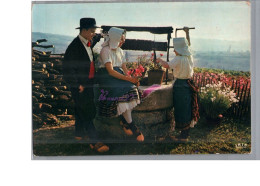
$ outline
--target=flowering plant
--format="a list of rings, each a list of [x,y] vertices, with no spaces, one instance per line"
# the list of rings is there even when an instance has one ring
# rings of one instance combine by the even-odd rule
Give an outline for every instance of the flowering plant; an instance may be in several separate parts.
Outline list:
[[[138,56],[137,61],[133,62],[128,62],[126,65],[128,69],[128,75],[136,77],[142,77],[140,78],[144,77],[148,67],[149,59],[147,59],[147,55],[141,55],[143,56]]]
[[[221,82],[217,83],[219,84],[212,84],[214,85],[207,84],[206,87],[201,87],[200,96],[201,101],[201,105],[205,112],[207,118],[215,119],[219,117],[222,114],[229,108],[230,108],[233,103],[237,103],[240,99],[236,97],[236,93],[229,87],[225,86],[225,84]]]
[[[249,89],[251,84],[250,75],[247,74],[243,76],[239,75],[234,75],[230,74],[231,72],[218,69],[206,69],[200,68],[202,69],[196,68],[194,68],[194,76],[193,78],[196,83],[202,85],[209,82],[210,83],[216,83],[220,82],[224,83],[224,85],[232,87],[233,89],[235,88],[239,88],[240,90],[245,89],[243,88]],[[241,72],[232,72],[233,74],[236,73],[243,73]],[[204,70],[208,70],[209,71],[204,71]]]
[[[139,77],[144,77],[146,70],[141,64],[136,68],[130,68],[128,72],[129,77],[130,76]]]
[[[159,62],[155,61],[154,60],[154,53],[152,53],[150,59],[151,63],[149,63],[149,68],[150,72],[152,70],[162,70],[162,66]],[[164,56],[162,55],[164,54],[160,54],[160,57]]]

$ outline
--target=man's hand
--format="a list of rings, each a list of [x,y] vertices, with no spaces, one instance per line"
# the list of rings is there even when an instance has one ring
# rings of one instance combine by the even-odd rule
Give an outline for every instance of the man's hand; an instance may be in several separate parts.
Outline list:
[[[81,84],[79,87],[79,93],[82,93],[84,90],[84,88]]]

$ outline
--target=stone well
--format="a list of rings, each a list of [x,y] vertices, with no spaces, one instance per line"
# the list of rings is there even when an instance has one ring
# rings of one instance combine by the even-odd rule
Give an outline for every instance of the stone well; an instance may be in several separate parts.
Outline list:
[[[133,120],[140,129],[144,135],[146,139],[153,139],[158,136],[166,135],[171,128],[171,124],[170,124],[173,119],[172,108],[173,101],[172,96],[172,82],[168,82],[168,85],[164,85],[165,83],[158,89],[151,93],[146,97],[142,100],[141,104],[134,108],[132,114]],[[124,133],[119,123],[119,118],[112,118],[110,119],[97,116],[94,121],[94,124],[101,137],[109,140],[120,139],[125,139],[127,138]],[[144,90],[150,86],[140,86],[139,89]]]
[[[146,97],[143,99],[141,104],[134,108],[132,115],[133,119],[134,122],[135,120],[136,125],[139,126],[145,136],[151,138],[167,134],[170,129],[171,125],[172,124],[170,124],[173,119],[172,109],[173,105],[172,90],[173,92],[172,86],[172,82],[169,82],[168,85],[161,85],[160,89],[158,89],[155,91],[151,93]],[[143,90],[149,87],[147,86],[141,86],[139,87],[142,91]]]

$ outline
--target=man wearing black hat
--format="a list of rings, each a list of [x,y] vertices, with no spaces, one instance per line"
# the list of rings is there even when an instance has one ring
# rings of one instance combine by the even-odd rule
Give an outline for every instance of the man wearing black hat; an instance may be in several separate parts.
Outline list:
[[[70,88],[75,105],[75,139],[80,140],[86,136],[87,136],[92,140],[96,140],[97,138],[96,130],[94,126],[93,122],[96,112],[94,101],[94,95],[93,88],[95,73],[94,57],[92,49],[96,43],[100,40],[100,36],[96,35],[95,32],[97,27],[96,22],[94,18],[80,18],[80,27],[76,28],[80,30],[79,35],[71,42],[66,51],[64,56],[63,67],[64,78]],[[99,142],[94,145],[90,146],[95,149],[99,152],[104,152],[109,150],[108,146],[104,145],[105,144]]]

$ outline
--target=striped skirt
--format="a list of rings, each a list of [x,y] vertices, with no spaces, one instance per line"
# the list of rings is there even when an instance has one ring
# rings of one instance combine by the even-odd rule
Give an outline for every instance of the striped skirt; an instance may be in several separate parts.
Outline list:
[[[135,85],[130,82],[122,80],[120,80],[109,75],[106,69],[104,68],[100,68],[97,74],[99,87],[97,99],[97,105],[98,115],[102,117],[116,117],[120,115],[126,111],[127,110],[131,110],[139,104],[140,104],[141,93]],[[115,68],[113,69],[122,74],[124,74],[124,73],[122,69],[118,67],[113,67]]]

